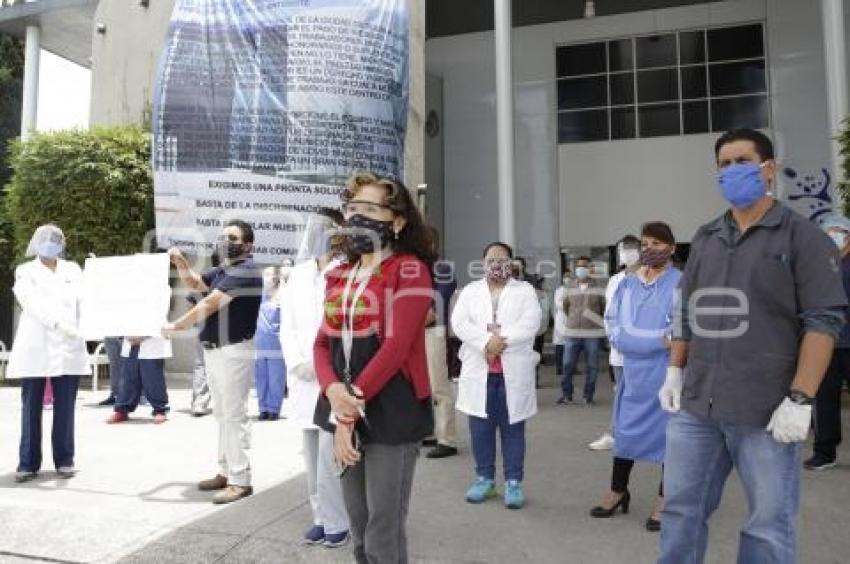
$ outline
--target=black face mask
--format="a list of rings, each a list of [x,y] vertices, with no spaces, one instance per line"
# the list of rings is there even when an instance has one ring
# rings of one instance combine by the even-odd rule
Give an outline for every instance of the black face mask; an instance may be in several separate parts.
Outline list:
[[[229,259],[235,259],[242,255],[244,251],[244,245],[242,244],[227,240],[223,240],[218,243],[217,253],[221,257]]]
[[[390,242],[395,236],[393,229],[393,221],[381,221],[372,219],[360,214],[356,214],[349,218],[346,225],[351,228],[355,228],[356,232],[348,234],[351,250],[357,255],[368,254],[375,252],[374,243],[377,238],[382,249],[388,246]]]

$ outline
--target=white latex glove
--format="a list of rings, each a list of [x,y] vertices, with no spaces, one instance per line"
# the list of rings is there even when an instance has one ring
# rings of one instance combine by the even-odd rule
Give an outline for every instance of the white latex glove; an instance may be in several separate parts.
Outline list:
[[[662,409],[669,413],[676,413],[680,410],[681,404],[681,397],[683,386],[683,372],[681,368],[670,366],[667,369],[665,381],[662,387],[659,391],[658,396]]]
[[[304,362],[293,367],[292,372],[298,379],[306,382],[310,382],[316,380],[316,375],[312,363],[308,362]]]
[[[60,321],[56,323],[55,328],[58,331],[65,337],[75,339],[79,339],[80,335],[76,328],[73,325]]]
[[[806,440],[811,423],[812,406],[797,404],[786,397],[773,413],[766,430],[772,433],[773,437],[777,442],[786,443],[800,442]]]

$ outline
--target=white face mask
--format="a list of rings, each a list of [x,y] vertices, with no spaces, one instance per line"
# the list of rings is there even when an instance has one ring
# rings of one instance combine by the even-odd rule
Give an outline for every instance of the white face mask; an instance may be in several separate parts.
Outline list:
[[[640,252],[636,249],[622,249],[619,254],[620,263],[630,268],[638,263],[640,259]]]
[[[833,241],[839,249],[843,249],[845,247],[847,239],[847,233],[833,231],[828,234]]]

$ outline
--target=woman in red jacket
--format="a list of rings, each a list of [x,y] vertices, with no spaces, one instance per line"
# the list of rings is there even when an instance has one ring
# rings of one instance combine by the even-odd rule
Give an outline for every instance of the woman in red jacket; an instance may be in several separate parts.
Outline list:
[[[335,455],[343,469],[342,480],[344,498],[350,518],[355,557],[359,564],[407,563],[405,526],[414,470],[421,440],[432,432],[433,423],[424,333],[426,316],[433,303],[431,267],[435,259],[428,231],[406,187],[396,180],[379,178],[372,174],[358,174],[349,179],[343,195],[349,261],[328,275],[325,314],[314,348],[316,373],[333,415],[317,410],[316,423],[326,428],[330,418],[335,424]]]

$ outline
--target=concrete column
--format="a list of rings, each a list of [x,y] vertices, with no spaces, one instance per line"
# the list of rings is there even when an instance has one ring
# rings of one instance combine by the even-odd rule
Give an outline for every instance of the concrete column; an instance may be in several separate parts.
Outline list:
[[[32,131],[36,129],[37,106],[39,74],[40,42],[40,27],[31,25],[26,27],[23,97],[21,132],[22,139],[26,139]]]
[[[839,134],[842,120],[848,116],[848,88],[844,17],[843,0],[822,0],[822,15],[824,31],[825,62],[827,86],[827,94],[829,129],[830,138],[834,138]],[[839,145],[837,141],[831,140],[831,171],[835,184],[841,179],[841,161],[839,153]]]
[[[495,22],[495,55],[497,118],[499,239],[511,245],[515,245],[516,241],[514,198],[515,191],[514,182],[514,152],[515,140],[512,59],[512,0],[494,0]]]

